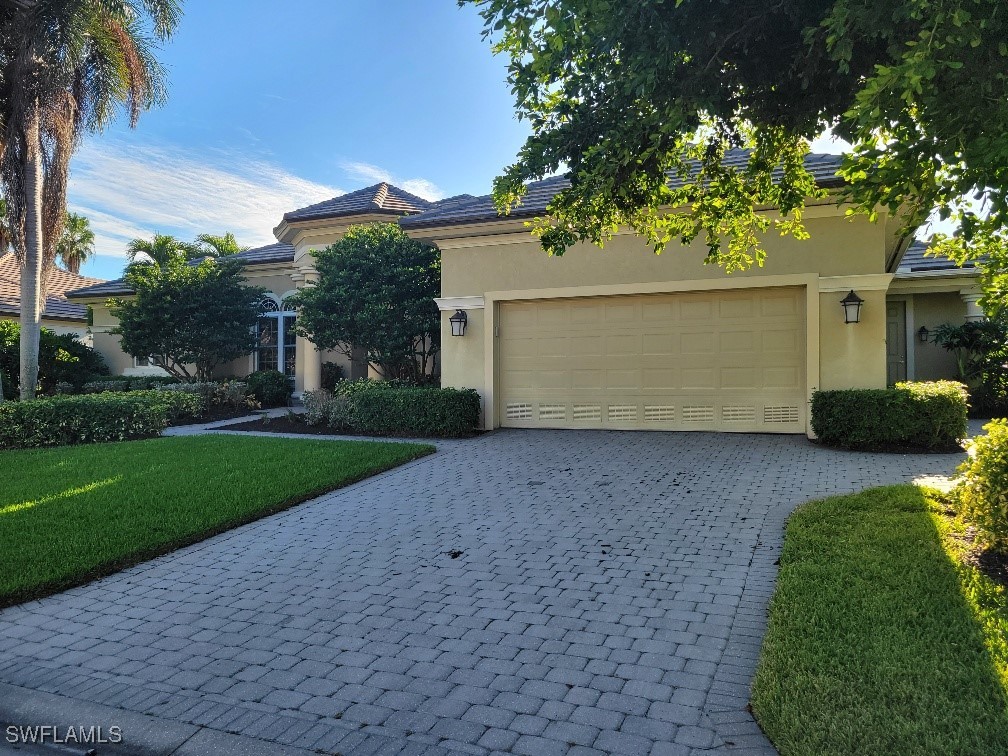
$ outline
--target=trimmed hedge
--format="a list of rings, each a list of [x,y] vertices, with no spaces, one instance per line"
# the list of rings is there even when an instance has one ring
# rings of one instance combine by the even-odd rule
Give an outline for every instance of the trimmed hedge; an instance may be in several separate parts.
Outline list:
[[[110,376],[83,384],[82,391],[87,394],[92,393],[138,391],[154,389],[162,386],[173,385],[181,383],[178,378],[167,376]]]
[[[811,405],[811,421],[814,432],[824,444],[855,450],[883,451],[903,449],[954,450],[967,435],[968,394],[965,385],[952,381],[898,383],[892,389],[853,389],[818,391],[813,394]]]
[[[984,426],[987,435],[980,435],[974,441],[970,456],[958,469],[961,477],[956,490],[964,518],[976,526],[985,545],[1004,551],[1008,550],[1008,420],[993,420]]]
[[[432,437],[463,437],[472,435],[479,429],[481,420],[479,395],[475,390],[467,389],[405,386],[397,383],[361,380],[340,382],[335,393],[323,390],[306,393],[304,399],[309,424],[324,424],[338,431],[380,436]]]
[[[0,448],[28,448],[122,441],[158,436],[168,424],[201,417],[206,408],[204,397],[194,394],[158,391],[138,391],[126,393],[106,393],[95,395],[61,396],[0,404]]]

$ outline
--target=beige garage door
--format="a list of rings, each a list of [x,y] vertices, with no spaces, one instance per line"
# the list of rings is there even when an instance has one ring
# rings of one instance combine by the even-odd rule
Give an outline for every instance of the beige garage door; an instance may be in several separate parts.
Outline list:
[[[498,417],[502,426],[527,427],[801,432],[805,430],[805,322],[804,291],[795,287],[654,295],[642,295],[508,302],[500,304],[498,344]]]

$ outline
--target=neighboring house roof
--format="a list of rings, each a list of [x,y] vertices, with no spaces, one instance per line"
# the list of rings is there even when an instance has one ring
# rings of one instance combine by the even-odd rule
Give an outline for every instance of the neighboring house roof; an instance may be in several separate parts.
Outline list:
[[[971,274],[975,273],[975,266],[973,262],[969,262],[961,267],[945,256],[936,257],[924,255],[929,246],[930,241],[915,240],[904,253],[896,272],[896,276],[905,276],[916,273],[925,273],[930,272],[937,273],[944,271],[951,273],[962,273]]]
[[[500,217],[491,194],[466,200],[452,201],[446,200],[419,214],[404,218],[399,223],[404,227],[419,227],[471,223],[492,220]],[[519,205],[511,211],[511,217],[526,217],[541,214],[555,195],[571,184],[566,176],[556,176],[528,184],[526,194]],[[836,175],[843,159],[840,155],[816,153],[809,153],[805,159],[805,166],[821,187],[839,186],[843,181]],[[747,164],[750,152],[741,149],[728,151],[722,164],[730,167],[742,168]],[[681,188],[685,182],[678,175],[669,175],[669,188]],[[775,175],[779,175],[781,171],[775,171]]]
[[[87,322],[87,307],[67,301],[66,292],[85,286],[103,284],[101,279],[77,275],[58,268],[53,268],[48,279],[47,295],[43,319],[65,320]],[[20,316],[20,283],[21,269],[14,253],[0,254],[0,314],[12,316]]]
[[[239,261],[247,265],[293,262],[295,251],[293,245],[280,243],[275,243],[265,246],[251,249],[226,257],[227,260]],[[116,280],[99,282],[93,285],[67,292],[67,296],[73,299],[88,299],[100,297],[109,297],[133,294],[133,290],[125,279],[121,278]],[[198,264],[204,257],[197,260],[192,260],[190,264]]]
[[[405,215],[422,212],[435,204],[386,182],[377,184],[318,203],[286,213],[282,218],[288,222],[329,218],[362,214],[376,214]]]

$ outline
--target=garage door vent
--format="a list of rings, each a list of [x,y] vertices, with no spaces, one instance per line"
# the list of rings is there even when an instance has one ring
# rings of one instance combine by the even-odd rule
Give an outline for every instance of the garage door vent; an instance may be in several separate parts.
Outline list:
[[[797,423],[799,420],[799,412],[797,406],[764,406],[764,423]]]
[[[675,409],[673,405],[646,405],[644,411],[645,421],[650,422],[675,422]]]
[[[714,418],[714,410],[713,406],[683,405],[683,422],[713,422]]]
[[[529,403],[508,403],[505,408],[505,413],[506,419],[513,420],[528,420],[532,419],[532,405]]]
[[[601,409],[600,405],[595,405],[575,404],[573,407],[573,419],[576,421],[601,421]]]
[[[637,409],[636,405],[610,405],[608,409],[608,417],[610,421],[621,422],[628,422],[635,421],[637,416]]]
[[[562,404],[539,404],[539,419],[543,421],[562,421],[566,420],[566,405]]]
[[[756,416],[755,406],[724,406],[722,409],[722,420],[727,423],[738,422],[755,422]]]

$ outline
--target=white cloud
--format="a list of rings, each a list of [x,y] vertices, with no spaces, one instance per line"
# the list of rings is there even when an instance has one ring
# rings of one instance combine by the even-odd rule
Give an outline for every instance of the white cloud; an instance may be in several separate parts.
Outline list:
[[[425,199],[433,201],[443,198],[445,194],[439,187],[429,180],[422,178],[403,178],[395,176],[387,170],[369,163],[353,161],[344,161],[341,166],[351,178],[370,183],[387,182]]]
[[[202,156],[180,149],[127,145],[110,141],[84,143],[73,160],[68,202],[71,209],[89,216],[96,235],[96,253],[123,257],[128,240],[161,231],[190,239],[201,233],[233,232],[241,244],[253,246],[274,242],[272,231],[285,212],[344,193],[339,189],[303,179],[267,161],[223,150]]]

